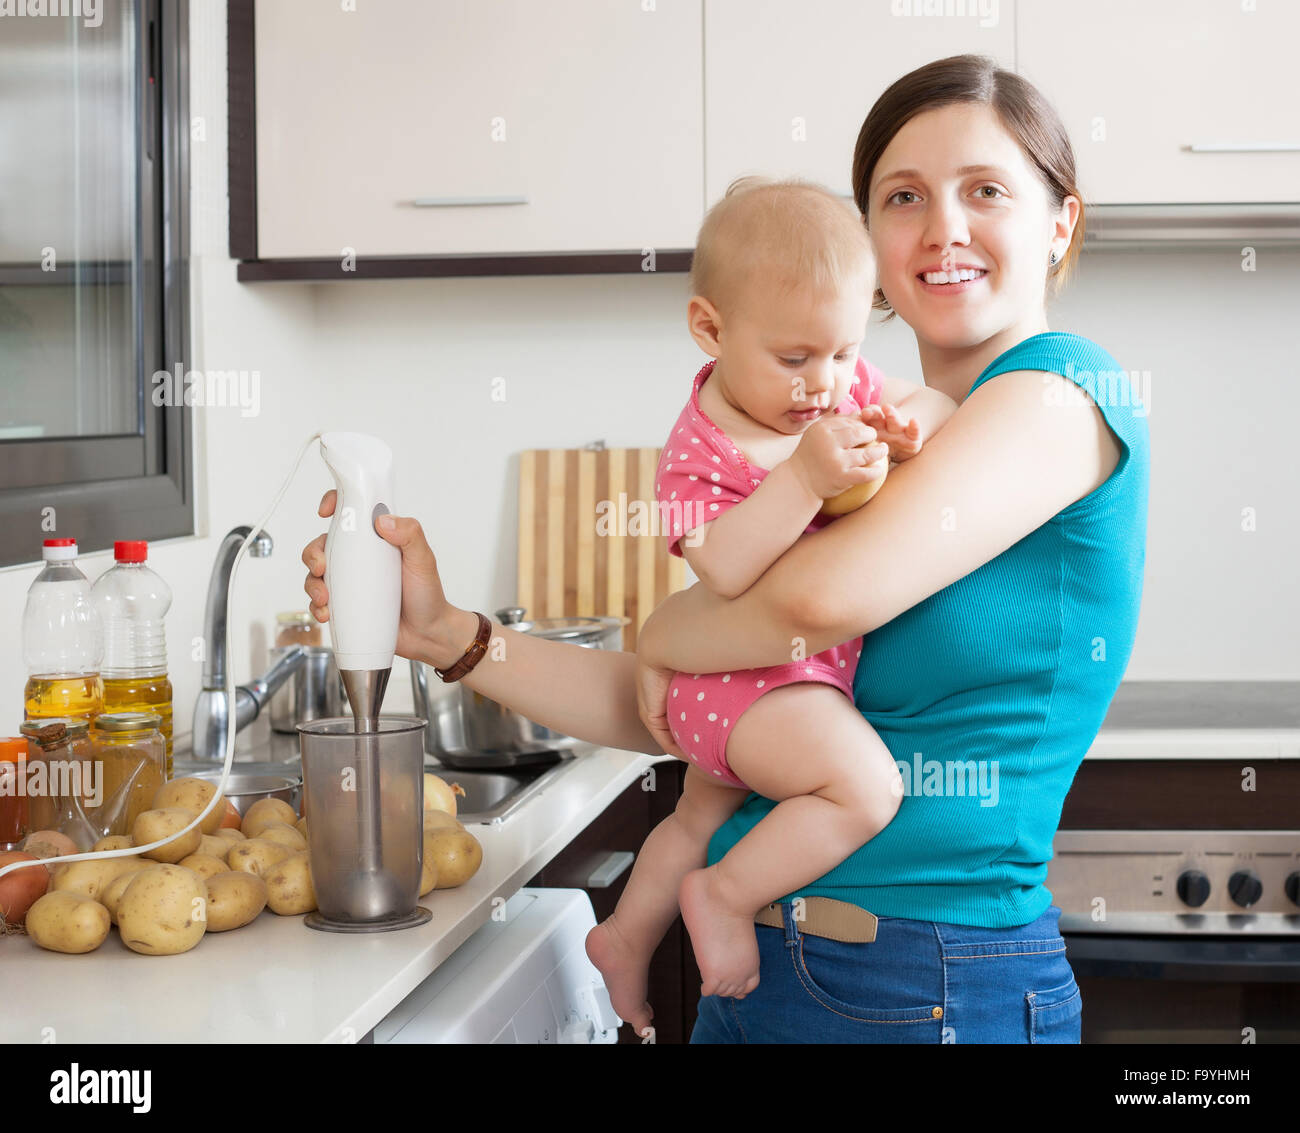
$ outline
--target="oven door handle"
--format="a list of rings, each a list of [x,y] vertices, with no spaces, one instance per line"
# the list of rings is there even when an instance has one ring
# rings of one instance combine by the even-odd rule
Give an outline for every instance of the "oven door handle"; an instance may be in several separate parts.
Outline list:
[[[1300,938],[1214,937],[1065,933],[1067,957],[1076,975],[1085,977],[1201,981],[1300,982]]]

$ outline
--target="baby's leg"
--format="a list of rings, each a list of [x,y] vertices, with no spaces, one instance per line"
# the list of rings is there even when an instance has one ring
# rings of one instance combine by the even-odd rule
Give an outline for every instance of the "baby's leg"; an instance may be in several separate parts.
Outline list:
[[[702,867],[707,859],[707,844],[714,831],[738,808],[748,792],[715,782],[692,766],[686,769],[683,792],[672,815],[663,820],[646,838],[613,915],[589,932],[586,943],[588,956],[604,977],[616,1013],[632,1026],[639,1036],[650,1023],[653,1013],[647,1001],[647,971],[653,953],[678,914],[677,893],[685,875]]]
[[[702,976],[702,994],[742,997],[758,985],[758,954],[753,917],[765,905],[819,878],[873,837],[893,818],[901,800],[901,779],[891,753],[842,692],[831,685],[804,682],[780,687],[761,697],[736,722],[725,753],[733,772],[756,792],[780,803],[714,866],[693,871],[684,879],[678,899]]]

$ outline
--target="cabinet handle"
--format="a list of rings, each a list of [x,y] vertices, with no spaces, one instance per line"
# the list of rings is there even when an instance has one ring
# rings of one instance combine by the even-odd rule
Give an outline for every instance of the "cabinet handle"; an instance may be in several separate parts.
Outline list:
[[[1185,147],[1192,153],[1258,153],[1281,152],[1300,152],[1300,142],[1250,143],[1194,143]]]
[[[411,202],[416,208],[470,207],[481,206],[522,205],[529,203],[527,197],[520,195],[489,195],[485,196],[435,197],[417,197]]]
[[[634,854],[627,851],[616,851],[609,853],[594,866],[584,887],[589,889],[610,887],[617,879],[634,861]]]

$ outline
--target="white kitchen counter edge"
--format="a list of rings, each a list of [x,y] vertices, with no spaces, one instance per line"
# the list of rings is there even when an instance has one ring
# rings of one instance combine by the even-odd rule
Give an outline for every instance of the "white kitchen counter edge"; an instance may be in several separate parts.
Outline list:
[[[0,939],[0,1043],[306,1043],[359,1041],[491,916],[495,901],[507,899],[548,863],[652,765],[674,759],[606,748],[587,748],[558,777],[502,824],[469,826],[484,848],[483,864],[474,878],[458,889],[432,891],[420,901],[435,914],[431,922],[413,929],[366,935],[327,934],[305,928],[302,917],[280,918],[266,911],[253,924],[229,933],[207,935],[192,951],[172,957],[143,957],[125,948],[115,930],[97,952],[74,956],[43,951],[23,935]]]

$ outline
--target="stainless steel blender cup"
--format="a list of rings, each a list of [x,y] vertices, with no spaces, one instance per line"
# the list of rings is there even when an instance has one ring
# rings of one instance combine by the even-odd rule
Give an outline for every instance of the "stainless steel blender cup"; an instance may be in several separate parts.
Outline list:
[[[306,917],[308,927],[335,932],[377,932],[410,927],[427,922],[432,913],[418,905],[423,845],[423,720],[415,717],[379,716],[372,731],[357,732],[353,717],[332,718],[299,725],[311,871],[318,909]]]

